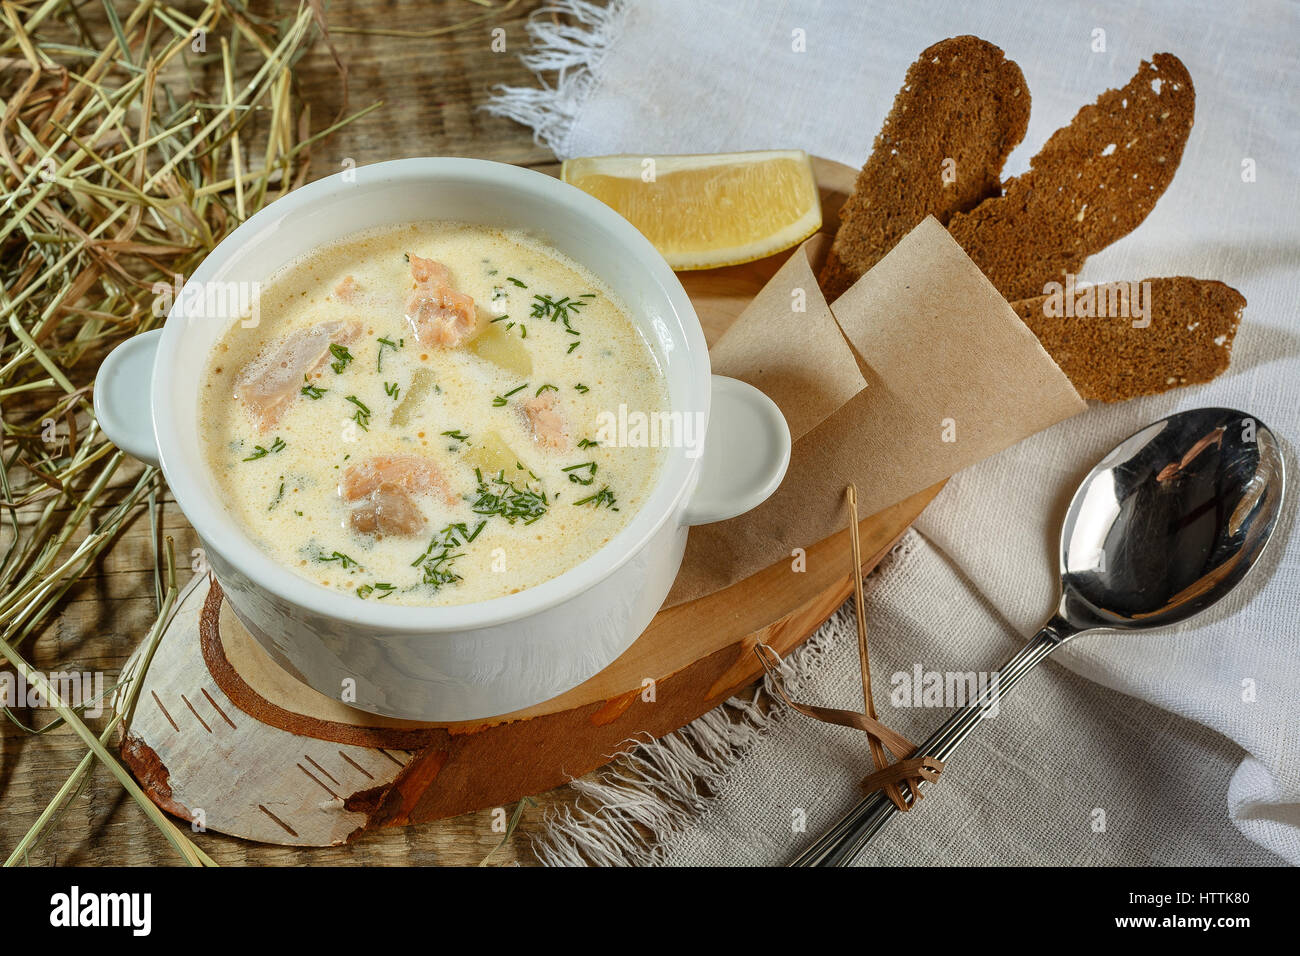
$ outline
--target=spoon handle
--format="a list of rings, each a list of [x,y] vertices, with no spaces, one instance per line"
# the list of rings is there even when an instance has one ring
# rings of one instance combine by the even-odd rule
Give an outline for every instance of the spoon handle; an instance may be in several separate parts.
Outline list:
[[[1027,645],[1003,665],[985,691],[968,706],[958,711],[931,737],[918,747],[917,754],[945,761],[981,720],[994,709],[1013,686],[1074,632],[1068,623],[1054,616]],[[898,810],[882,792],[876,792],[863,799],[833,827],[826,832],[792,862],[790,866],[847,866]],[[910,804],[914,799],[909,792],[906,800]]]

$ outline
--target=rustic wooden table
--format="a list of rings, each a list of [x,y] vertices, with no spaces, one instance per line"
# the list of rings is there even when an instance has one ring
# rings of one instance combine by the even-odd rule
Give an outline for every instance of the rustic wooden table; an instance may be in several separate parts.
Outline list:
[[[529,129],[478,110],[496,83],[531,84],[534,78],[517,59],[527,41],[523,23],[544,0],[521,0],[502,17],[436,38],[424,39],[338,33],[334,40],[350,71],[349,96],[352,109],[380,99],[385,104],[313,150],[312,179],[336,172],[349,158],[359,164],[404,157],[436,155],[471,156],[542,168],[555,161],[549,150],[534,143]],[[153,549],[148,518],[142,511],[88,577],[73,588],[56,623],[25,649],[37,669],[104,670],[110,682],[156,616]],[[318,865],[478,864],[502,840],[489,809],[438,823],[366,834],[346,847],[307,850],[257,845],[211,833],[193,835],[197,843],[220,865]],[[98,766],[61,821],[28,856],[30,864],[94,865],[172,864],[180,858],[109,774]],[[35,821],[85,753],[84,745],[66,727],[34,737],[0,720],[0,852],[4,857]],[[415,5],[366,0],[328,5],[330,26],[423,30],[461,21],[484,11],[464,0]],[[297,67],[297,80],[318,126],[337,113],[345,95],[327,51],[319,42]],[[563,788],[537,796],[509,841],[491,856],[491,864],[533,863],[529,843],[548,807],[573,799],[571,792]],[[187,556],[198,541],[171,498],[163,501],[161,533],[174,538],[179,556]],[[507,50],[492,51],[490,30],[504,27]],[[50,710],[19,714],[31,724],[48,721]]]

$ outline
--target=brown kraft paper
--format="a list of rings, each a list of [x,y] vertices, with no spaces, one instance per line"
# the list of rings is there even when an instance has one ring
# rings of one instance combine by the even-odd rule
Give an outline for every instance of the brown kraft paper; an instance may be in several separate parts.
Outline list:
[[[854,483],[863,515],[876,513],[1031,435],[1083,410],[1087,406],[1035,337],[941,225],[929,216],[829,307],[812,272],[826,237],[815,237],[797,251],[711,350],[714,372],[746,380],[770,395],[786,416],[794,441],[788,474],[771,498],[754,510],[727,521],[692,528],[681,570],[664,607],[700,598],[739,581],[843,529],[843,488]]]

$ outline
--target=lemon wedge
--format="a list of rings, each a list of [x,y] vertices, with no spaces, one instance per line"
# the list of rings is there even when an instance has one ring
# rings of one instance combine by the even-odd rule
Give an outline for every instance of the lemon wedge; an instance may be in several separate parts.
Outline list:
[[[757,260],[798,244],[820,228],[823,216],[809,155],[796,150],[668,156],[620,155],[569,159],[562,164],[561,179],[599,199],[624,216],[654,244],[673,269],[681,271],[713,268]]]

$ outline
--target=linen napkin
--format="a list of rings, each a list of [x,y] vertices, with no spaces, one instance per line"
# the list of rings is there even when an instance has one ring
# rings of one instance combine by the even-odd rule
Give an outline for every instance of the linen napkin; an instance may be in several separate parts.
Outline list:
[[[1276,864],[1278,859],[1224,822],[1221,798],[1241,754],[1238,746],[1208,728],[1098,685],[1050,662],[1028,677],[966,741],[916,811],[894,818],[855,862],[859,865],[1171,865]],[[781,706],[764,715],[741,702],[635,752],[605,773],[577,780],[578,803],[558,816],[535,850],[549,864],[773,865],[789,861],[861,797],[857,784],[873,768],[863,734],[808,719]],[[914,666],[943,674],[999,663],[1017,649],[1021,639],[939,550],[913,530],[866,584],[873,671],[883,720],[915,742],[929,735],[949,713],[942,707],[892,707],[887,700],[914,677]],[[795,700],[859,709],[862,704],[852,603],[841,608],[806,647],[787,657],[786,687]]]
[[[986,642],[996,620],[1009,636],[1030,634],[1054,604],[1057,530],[1072,488],[1101,454],[1140,426],[1179,409],[1221,404],[1250,412],[1277,432],[1293,476],[1300,425],[1300,195],[1300,108],[1288,83],[1300,42],[1300,6],[1275,0],[1253,4],[1248,15],[1233,5],[1194,7],[1168,0],[1072,5],[1036,2],[722,2],[718,0],[615,0],[608,6],[571,0],[553,5],[573,18],[565,27],[542,15],[530,25],[533,44],[524,61],[545,75],[538,89],[503,89],[490,108],[528,123],[559,156],[798,148],[857,166],[865,160],[909,64],[928,44],[968,32],[997,43],[1022,68],[1033,98],[1029,129],[1003,174],[1017,175],[1049,135],[1105,89],[1121,86],[1153,52],[1172,51],[1185,62],[1197,87],[1196,119],[1177,177],[1137,231],[1088,261],[1079,279],[1096,282],[1178,274],[1223,279],[1249,300],[1229,371],[1210,384],[1117,405],[1099,405],[958,474],[917,523],[921,550],[935,552],[906,576],[893,567],[873,594],[913,625],[892,631],[903,670],[942,659],[963,670],[995,667],[1002,659]],[[1177,813],[1195,839],[1145,820],[1150,839],[1112,843],[1116,857],[1175,863],[1252,860],[1214,820],[1228,816],[1243,834],[1295,864],[1300,861],[1300,659],[1294,638],[1300,618],[1300,546],[1293,490],[1273,543],[1248,583],[1214,610],[1181,626],[1141,636],[1089,635],[1055,658],[1077,675],[1145,701],[1143,705],[1050,670],[1052,680],[1022,685],[1008,716],[967,743],[974,750],[924,804],[926,825],[887,831],[877,860],[930,858],[957,862],[950,826],[965,826],[973,845],[996,846],[1002,805],[1028,813],[1022,781],[1041,780],[1052,792],[1087,793],[1084,781],[1126,814],[1145,804]],[[712,806],[726,806],[763,787],[771,805],[793,804],[807,774],[844,796],[845,780],[832,779],[836,761],[858,760],[849,776],[863,771],[861,742],[804,746],[798,741],[827,732],[808,727],[750,767],[739,751],[730,755]],[[1011,857],[1023,862],[1082,862],[1097,845],[1026,841]],[[701,803],[661,849],[664,859],[693,860],[686,847],[710,841]],[[808,670],[828,676],[803,699],[855,686],[852,661],[814,654]],[[1063,738],[1049,714],[1054,703],[1086,719],[1084,737]],[[884,709],[883,719],[907,733],[910,716],[923,716],[922,738],[940,714]],[[1235,752],[1172,714],[1220,732],[1242,748]],[[960,571],[945,592],[935,561],[943,558]],[[789,841],[745,858],[779,863]],[[748,742],[745,754],[784,733],[774,729]],[[949,631],[934,614],[940,601],[954,610]]]

